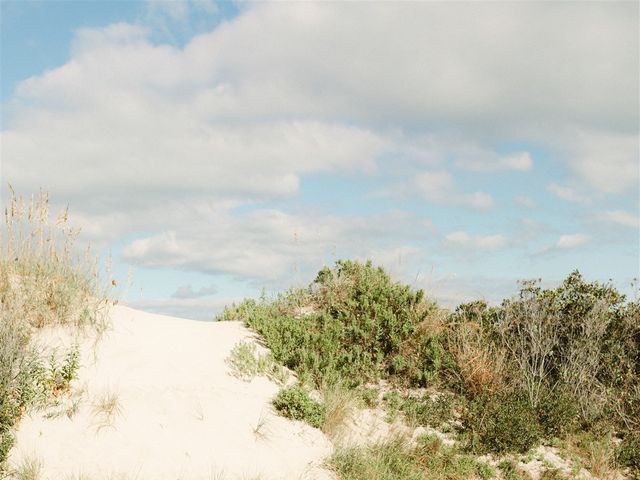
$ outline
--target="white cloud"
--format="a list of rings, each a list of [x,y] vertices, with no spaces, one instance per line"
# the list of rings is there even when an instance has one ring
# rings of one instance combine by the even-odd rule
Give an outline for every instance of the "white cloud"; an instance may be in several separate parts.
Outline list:
[[[176,298],[149,298],[145,297],[130,300],[125,303],[129,306],[146,311],[179,317],[197,320],[213,320],[214,315],[222,311],[224,307],[233,303],[241,301],[242,297],[227,297]]]
[[[415,178],[414,183],[419,192],[424,199],[432,203],[457,206],[464,206],[479,210],[487,210],[494,206],[494,202],[492,196],[488,193],[479,191],[470,193],[459,192],[454,185],[454,180],[451,174],[445,171],[426,171],[418,174]]]
[[[531,171],[534,164],[527,147],[499,154],[497,146],[513,141],[552,147],[564,153],[573,175],[602,192],[618,193],[637,185],[638,61],[637,4],[437,3],[379,3],[365,7],[354,3],[265,3],[242,4],[240,15],[193,39],[183,49],[151,42],[149,28],[120,24],[77,31],[68,63],[20,83],[15,97],[3,108],[2,177],[24,192],[35,191],[45,181],[55,199],[70,203],[86,232],[95,240],[117,239],[133,232],[147,232],[125,249],[126,259],[150,266],[164,266],[271,279],[290,273],[297,263],[314,266],[334,250],[355,254],[385,251],[411,253],[410,240],[426,234],[425,225],[386,218],[352,218],[290,214],[257,206],[260,201],[295,197],[305,176],[322,173],[364,175],[393,171],[399,184],[433,203],[487,210],[495,203],[490,193],[457,187],[450,165],[470,171]],[[165,17],[178,22],[209,3],[149,3]],[[477,248],[500,248],[502,236],[469,238]],[[260,209],[251,214],[236,215],[231,207],[241,205]],[[421,172],[413,182],[407,178],[415,171]],[[296,231],[302,239],[296,245],[292,239]]]
[[[214,0],[146,0],[147,8],[147,15],[152,21],[158,17],[167,16],[171,21],[183,22],[187,21],[190,13],[197,12],[215,13],[219,10]]]
[[[557,241],[554,246],[557,249],[570,249],[578,247],[583,245],[587,243],[591,238],[587,235],[578,233],[576,234],[567,234],[561,235]]]
[[[566,155],[570,167],[577,177],[599,192],[610,194],[619,194],[638,186],[640,179],[640,138],[638,134],[638,122],[631,132],[605,132],[582,129],[568,132],[562,142],[561,151]]]
[[[459,167],[467,170],[481,172],[490,172],[510,170],[517,171],[528,171],[532,169],[533,165],[533,161],[529,153],[524,151],[506,155],[501,155],[492,151],[475,147],[458,149],[462,151],[456,155],[455,164]]]
[[[529,196],[521,195],[514,197],[514,199],[515,203],[520,206],[522,207],[529,208],[533,208],[537,205],[536,204],[535,200]]]
[[[172,298],[187,299],[200,298],[210,296],[216,294],[218,291],[217,287],[214,285],[200,287],[200,288],[196,290],[190,285],[183,285],[178,287],[174,293],[172,294]]]
[[[449,233],[445,237],[445,243],[453,246],[478,249],[483,250],[494,250],[505,247],[508,244],[506,239],[502,234],[488,235],[485,236],[481,235],[470,236],[466,231],[457,231]]]
[[[547,186],[547,190],[552,193],[559,198],[560,198],[569,202],[583,205],[587,205],[591,203],[591,199],[576,192],[573,188],[564,186],[555,183],[551,183]]]
[[[427,241],[434,235],[427,229],[414,229],[415,217],[401,212],[393,212],[365,217],[354,216],[342,217],[327,215],[291,215],[278,210],[261,209],[239,217],[222,212],[208,218],[204,229],[202,220],[189,229],[183,228],[181,232],[169,231],[135,240],[124,248],[123,257],[128,261],[146,267],[171,267],[209,273],[225,273],[240,278],[273,282],[290,281],[291,274],[295,271],[311,274],[323,265],[341,257],[375,258],[383,262],[395,260],[415,253],[414,248],[402,242]]]
[[[605,211],[598,215],[601,220],[606,222],[633,228],[640,228],[640,216],[621,210],[611,210],[609,211]]]

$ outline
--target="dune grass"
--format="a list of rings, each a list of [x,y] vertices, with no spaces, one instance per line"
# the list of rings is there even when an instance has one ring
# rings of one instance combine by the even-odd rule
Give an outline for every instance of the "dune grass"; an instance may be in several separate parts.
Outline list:
[[[13,441],[13,427],[27,408],[44,394],[57,395],[67,388],[78,367],[78,353],[70,350],[59,365],[55,359],[47,365],[31,341],[34,333],[45,327],[61,325],[77,330],[87,328],[104,328],[104,314],[109,303],[107,286],[103,286],[97,272],[97,260],[92,258],[88,249],[82,257],[78,255],[74,246],[79,232],[69,226],[67,209],[51,219],[49,195],[43,191],[27,200],[17,195],[9,186],[10,195],[4,211],[5,219],[0,235],[0,473],[7,469],[6,460]]]

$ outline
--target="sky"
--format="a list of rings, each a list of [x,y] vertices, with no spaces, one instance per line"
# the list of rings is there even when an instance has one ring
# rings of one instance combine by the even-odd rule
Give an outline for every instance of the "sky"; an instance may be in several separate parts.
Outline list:
[[[492,304],[517,293],[519,280],[539,278],[552,287],[577,268],[589,280],[607,281],[633,296],[632,279],[640,277],[639,40],[639,2],[260,2],[75,0],[0,1],[1,51],[0,187],[4,203],[9,183],[24,196],[45,188],[58,207],[69,206],[71,220],[103,258],[110,252],[120,284],[134,282],[119,294],[124,302],[141,309],[199,319],[209,319],[227,303],[309,284],[320,268],[344,257],[384,265],[393,278],[419,288],[446,307],[481,298]]]

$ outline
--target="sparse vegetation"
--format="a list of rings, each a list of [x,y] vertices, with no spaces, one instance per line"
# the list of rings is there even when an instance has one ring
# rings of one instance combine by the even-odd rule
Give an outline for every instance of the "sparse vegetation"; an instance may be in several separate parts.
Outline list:
[[[62,211],[52,223],[48,195],[43,192],[27,201],[16,195],[10,187],[11,196],[5,210],[5,222],[0,235],[0,474],[6,469],[6,460],[13,441],[13,427],[27,408],[41,404],[48,397],[59,395],[67,390],[78,368],[78,350],[73,348],[60,363],[54,354],[46,367],[41,354],[31,340],[36,331],[47,326],[61,325],[76,329],[92,326],[100,329],[102,318],[101,313],[108,304],[106,289],[101,287],[96,271],[96,264],[87,253],[81,259],[76,256],[73,246],[79,232],[68,225],[67,210]]]
[[[259,375],[264,375],[274,380],[278,383],[282,385],[286,384],[289,378],[289,372],[274,360],[271,354],[262,354],[258,353],[255,344],[247,342],[241,342],[235,345],[226,361],[231,368],[233,375],[245,381],[249,381]]]
[[[331,468],[336,471],[342,480],[367,480],[371,479],[388,480],[421,480],[425,478],[436,479],[457,479],[480,478],[485,479],[492,478],[495,474],[495,470],[487,464],[476,460],[471,456],[458,451],[454,448],[444,447],[436,437],[430,436],[421,437],[414,445],[407,439],[399,436],[369,447],[360,447],[340,449],[330,458],[328,463]]]
[[[116,418],[123,414],[118,392],[113,390],[107,389],[96,398],[93,404],[93,414],[96,421],[96,427],[99,432],[102,428],[113,427]]]

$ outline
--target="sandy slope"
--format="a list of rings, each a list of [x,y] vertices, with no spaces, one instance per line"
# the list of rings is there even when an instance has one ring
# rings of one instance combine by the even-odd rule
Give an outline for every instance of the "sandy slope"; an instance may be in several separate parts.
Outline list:
[[[331,478],[318,466],[331,450],[331,444],[322,433],[301,422],[293,422],[276,416],[270,408],[270,402],[279,386],[262,377],[246,383],[231,376],[224,360],[237,342],[251,338],[251,333],[238,322],[207,323],[151,314],[118,305],[111,310],[112,328],[94,349],[91,338],[81,341],[82,366],[73,387],[79,399],[76,412],[47,419],[42,412],[28,414],[21,422],[11,460],[16,465],[29,456],[38,458],[43,462],[42,480],[59,480],[67,478],[127,478],[143,480],[213,479],[224,478],[300,479]],[[116,393],[121,409],[108,427],[105,414],[97,412],[95,405],[108,392]],[[62,343],[70,341],[58,332],[52,342]]]

